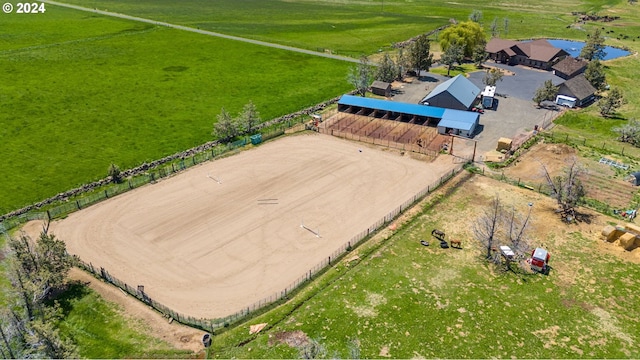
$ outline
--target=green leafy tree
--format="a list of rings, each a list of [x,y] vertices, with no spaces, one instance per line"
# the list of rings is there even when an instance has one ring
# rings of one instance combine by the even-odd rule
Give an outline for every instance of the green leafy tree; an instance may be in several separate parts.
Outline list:
[[[409,49],[409,53],[408,58],[410,67],[414,69],[417,75],[419,76],[422,70],[428,71],[433,61],[433,55],[430,51],[430,41],[427,36],[428,35],[423,34],[418,37],[415,42],[412,43]]]
[[[532,100],[540,107],[541,102],[548,100],[554,100],[558,91],[558,87],[554,86],[551,80],[546,80],[542,86],[536,90],[535,94]]]
[[[450,46],[455,43],[460,44],[464,47],[464,57],[471,57],[473,53],[475,46],[485,41],[485,35],[483,29],[478,23],[471,21],[465,21],[449,27],[444,30],[440,33],[440,46],[444,52]]]
[[[348,74],[347,79],[351,85],[353,85],[357,92],[359,94],[363,97],[365,96],[367,91],[373,80],[374,75],[372,67],[367,56],[362,55],[359,62],[355,67],[351,68]]]
[[[593,32],[587,35],[587,39],[585,45],[582,49],[580,55],[584,59],[590,61],[595,59],[602,60],[606,55],[604,42],[605,40],[601,33],[601,31],[598,27]]]
[[[584,75],[585,77],[590,83],[596,89],[601,91],[605,89],[606,85],[606,75],[604,70],[604,66],[602,64],[599,60],[595,59],[595,60],[589,62],[585,70]]]
[[[617,88],[612,88],[606,96],[602,97],[598,102],[598,106],[600,110],[600,114],[605,117],[609,117],[613,115],[624,103],[624,98],[622,92]]]
[[[472,55],[472,60],[474,63],[476,67],[481,68],[482,64],[487,58],[486,45],[486,41],[482,41],[474,47]]]
[[[214,137],[225,140],[230,140],[237,136],[240,132],[239,126],[239,122],[230,115],[223,106],[221,110],[220,114],[217,115],[217,120],[214,125],[214,129],[212,133]]]
[[[455,43],[450,45],[447,49],[442,55],[440,60],[443,64],[447,65],[447,76],[449,76],[451,70],[456,63],[461,64],[464,58],[464,50],[462,45]]]
[[[398,76],[399,70],[398,72],[398,67],[389,54],[385,54],[376,71],[375,77],[377,80],[389,83],[393,82]]]
[[[251,133],[261,121],[260,115],[252,101],[249,101],[249,103],[245,104],[242,111],[239,115],[238,120],[240,129],[246,133]]]
[[[504,75],[502,71],[498,68],[491,68],[486,71],[482,81],[485,85],[490,86],[496,86],[497,81],[502,81],[503,75]]]
[[[508,34],[509,30],[510,21],[509,19],[505,17],[503,21],[503,28],[504,34]]]
[[[469,16],[468,19],[471,21],[478,23],[480,23],[480,22],[482,18],[482,11],[478,10],[473,10]]]
[[[115,164],[111,163],[108,169],[108,175],[113,183],[118,183],[122,182],[122,176],[120,168]]]
[[[396,64],[396,69],[397,73],[396,78],[401,79],[409,68],[410,68],[410,64],[407,52],[405,52],[403,48],[400,48],[397,53],[395,62]]]

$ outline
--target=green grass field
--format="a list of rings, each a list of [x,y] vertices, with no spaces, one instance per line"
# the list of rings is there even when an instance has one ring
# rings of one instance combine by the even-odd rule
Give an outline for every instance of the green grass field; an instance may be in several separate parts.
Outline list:
[[[357,56],[363,53],[369,54],[399,42],[449,23],[449,19],[466,20],[472,9],[483,10],[483,23],[487,26],[497,17],[501,27],[505,17],[509,18],[510,24],[507,34],[524,38],[546,36],[567,37],[580,36],[579,30],[568,31],[564,28],[574,18],[566,11],[591,11],[600,9],[609,2],[564,0],[555,3],[554,7],[546,6],[544,1],[497,3],[485,0],[474,2],[472,8],[468,3],[440,0],[430,1],[378,0],[359,1],[353,0],[298,0],[290,1],[268,0],[244,0],[240,8],[233,0],[224,0],[213,3],[205,0],[170,1],[166,0],[155,1],[115,0],[102,1],[88,0],[70,0],[69,3],[185,25],[245,37],[311,49],[325,48],[343,54]]]
[[[218,358],[291,358],[299,356],[296,348],[274,341],[285,334],[300,331],[325,346],[328,357],[349,358],[349,342],[355,339],[360,343],[361,358],[634,358],[640,356],[637,345],[640,326],[637,288],[640,284],[640,266],[601,251],[596,239],[584,237],[576,228],[562,226],[557,218],[552,222],[556,234],[543,230],[551,224],[535,212],[530,235],[534,244],[544,243],[552,252],[550,276],[505,272],[481,259],[479,243],[472,239],[467,222],[474,218],[495,192],[505,201],[523,204],[531,201],[555,217],[540,195],[529,193],[518,196],[516,188],[492,180],[476,178],[462,186],[438,205],[428,208],[390,237],[380,248],[366,251],[366,245],[345,258],[360,256],[362,261],[349,264],[340,263],[311,286],[321,290],[299,305],[297,296],[279,312],[275,310],[215,338],[214,353]],[[432,228],[449,229],[446,235],[463,239],[463,250],[440,249],[435,241],[428,249],[420,245],[419,239],[433,240],[429,234]],[[247,325],[268,322],[269,329],[253,337],[247,335]],[[478,194],[478,189],[487,189],[484,195]]]
[[[186,358],[190,357],[190,352],[176,350],[167,344],[146,334],[144,325],[126,316],[122,310],[113,304],[108,303],[92,290],[78,283],[74,283],[62,298],[58,299],[64,314],[64,320],[58,325],[62,336],[69,337],[77,344],[80,357],[94,359],[125,358]]]
[[[0,181],[0,214],[107,175],[107,168],[112,161],[125,169],[210,141],[213,122],[223,106],[234,115],[252,100],[265,120],[321,102],[349,90],[346,74],[351,64],[337,61],[138,23],[96,16],[81,12],[50,6],[46,14],[23,17],[4,15],[0,31],[11,34],[11,40],[0,42],[0,66],[5,72],[0,87],[0,100],[3,110],[0,114],[0,152],[3,156],[5,174]],[[80,29],[86,29],[87,36],[79,36]]]

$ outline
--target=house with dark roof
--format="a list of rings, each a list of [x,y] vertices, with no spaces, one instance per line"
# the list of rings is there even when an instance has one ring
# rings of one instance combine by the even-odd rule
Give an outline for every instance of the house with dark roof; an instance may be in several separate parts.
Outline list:
[[[530,41],[517,41],[494,38],[487,43],[485,49],[488,54],[489,58],[497,62],[513,65],[523,65],[541,69],[548,70],[556,63],[570,54],[562,49],[557,48],[550,44],[547,40],[541,39]]]
[[[460,74],[436,86],[426,97],[421,100],[421,103],[437,107],[460,110],[469,110],[476,100],[481,90],[465,77]]]
[[[568,56],[552,66],[553,74],[566,80],[570,79],[584,72],[587,66],[588,62],[582,59],[578,59]]]
[[[595,94],[596,90],[588,81],[582,73],[560,84],[557,95],[576,99],[575,106],[579,106],[581,107],[589,103],[595,99]]]

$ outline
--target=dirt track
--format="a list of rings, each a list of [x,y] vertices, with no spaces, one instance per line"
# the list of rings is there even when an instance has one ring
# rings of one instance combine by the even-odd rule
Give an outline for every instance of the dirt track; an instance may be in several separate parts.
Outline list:
[[[105,268],[114,276],[133,286],[142,285],[153,299],[185,315],[209,318],[225,316],[281,291],[356,235],[457,165],[449,157],[443,156],[433,163],[418,161],[408,156],[322,135],[313,134],[287,137],[231,157],[203,164],[172,178],[135,190],[81,211],[51,225],[51,231],[66,242],[70,253],[79,255],[83,260]],[[320,231],[321,239],[299,226],[303,219],[306,226]]]

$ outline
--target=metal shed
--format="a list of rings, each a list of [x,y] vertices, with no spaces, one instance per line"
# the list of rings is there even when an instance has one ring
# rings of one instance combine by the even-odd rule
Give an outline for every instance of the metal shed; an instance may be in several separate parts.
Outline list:
[[[451,134],[472,138],[479,122],[479,113],[448,109],[444,113],[441,120],[437,126],[439,134]]]

